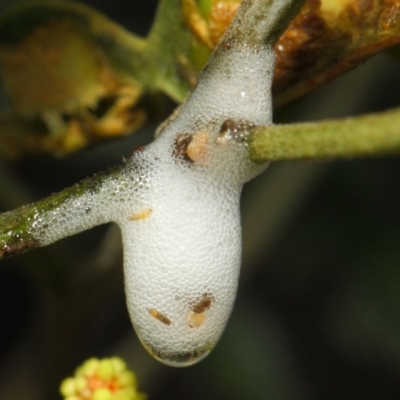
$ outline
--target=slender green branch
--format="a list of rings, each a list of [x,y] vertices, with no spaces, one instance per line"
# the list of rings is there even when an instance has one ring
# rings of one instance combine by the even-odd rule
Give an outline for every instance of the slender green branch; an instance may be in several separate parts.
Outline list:
[[[73,186],[39,201],[19,208],[12,211],[0,214],[0,259],[28,251],[51,243],[59,239],[89,228],[87,222],[78,217],[71,227],[71,220],[68,209],[79,213],[79,209],[83,209],[83,215],[87,215],[87,220],[91,219],[93,213],[87,200],[88,196],[97,196],[103,185],[121,175],[121,167],[115,168],[87,179]],[[45,239],[45,234],[49,230],[54,230],[53,225],[59,225],[57,232],[50,235],[50,239]],[[108,222],[105,218],[100,217],[93,226],[103,222]],[[63,221],[68,222],[68,229],[64,229],[64,225]]]
[[[386,155],[388,154],[400,154],[400,108],[386,112],[339,120],[325,121],[313,123],[304,123],[284,125],[277,125],[255,128],[252,132],[249,139],[249,148],[250,158],[257,162],[274,161],[334,159]]]
[[[275,43],[285,30],[290,22],[300,10],[305,0],[281,1],[270,0],[266,1],[248,0],[250,1],[243,1],[241,7],[241,12],[237,13],[231,24],[229,29],[225,34],[222,40],[223,42],[236,41],[241,41],[258,45],[259,43],[271,45]]]

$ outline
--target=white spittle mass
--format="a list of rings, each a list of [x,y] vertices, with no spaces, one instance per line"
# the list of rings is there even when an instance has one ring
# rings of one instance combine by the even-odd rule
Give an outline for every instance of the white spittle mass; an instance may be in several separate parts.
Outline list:
[[[103,222],[114,221],[121,227],[124,247],[124,265],[127,305],[133,325],[141,341],[151,354],[166,364],[176,366],[190,365],[204,358],[216,344],[222,333],[231,312],[235,297],[240,267],[241,249],[241,234],[239,208],[239,198],[243,184],[264,170],[267,165],[250,162],[246,146],[246,133],[251,126],[271,124],[272,115],[270,91],[274,66],[274,54],[271,46],[256,36],[260,30],[268,31],[265,20],[247,20],[247,25],[260,24],[254,31],[256,38],[238,40],[228,31],[199,79],[199,83],[177,115],[164,126],[156,140],[144,148],[136,150],[117,177],[105,178],[100,185],[68,201],[55,211],[50,211],[33,222],[32,235],[40,236],[42,244],[50,243],[60,238]],[[247,7],[266,7],[260,2],[245,1]],[[273,13],[267,16],[272,21],[280,8],[272,2]],[[236,28],[245,29],[241,20],[237,18]]]
[[[118,221],[123,233],[127,304],[136,331],[145,347],[157,358],[167,364],[179,366],[190,365],[206,356],[219,339],[228,320],[235,298],[241,259],[241,234],[239,208],[239,199],[242,185],[265,169],[266,165],[256,165],[250,161],[241,136],[251,124],[267,124],[271,122],[271,108],[269,90],[274,57],[270,48],[255,49],[245,44],[230,46],[210,62],[203,74],[198,85],[176,119],[169,123],[156,141],[134,156],[131,162],[148,165],[149,188],[140,205],[131,210],[132,218],[125,216]],[[191,145],[198,143],[199,159],[191,160],[187,153]],[[147,210],[145,218],[140,218],[141,210]]]

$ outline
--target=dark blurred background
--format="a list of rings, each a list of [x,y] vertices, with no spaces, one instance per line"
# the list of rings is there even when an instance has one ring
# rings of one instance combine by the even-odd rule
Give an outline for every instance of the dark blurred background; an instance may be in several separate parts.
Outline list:
[[[244,246],[241,282],[233,315],[219,344],[207,359],[188,369],[175,369],[161,365],[150,357],[141,346],[131,327],[124,301],[120,236],[116,226],[102,226],[28,254],[1,261],[0,272],[0,399],[42,400],[59,399],[58,384],[87,357],[117,355],[123,357],[137,374],[141,388],[151,399],[308,400],[396,400],[400,398],[400,195],[399,187],[400,161],[395,158],[332,162],[275,163],[261,176],[245,187],[242,204]],[[119,162],[135,146],[150,142],[156,125],[151,125],[134,135],[59,159],[48,156],[28,156],[17,161],[0,160],[0,211],[5,211],[41,198]],[[276,120],[286,122],[336,118],[395,107],[400,101],[400,71],[398,63],[386,55],[380,55],[304,99],[276,113]],[[137,34],[145,35],[149,28],[156,8],[156,1],[120,0],[108,1],[85,1]],[[0,9],[16,1],[0,0]]]

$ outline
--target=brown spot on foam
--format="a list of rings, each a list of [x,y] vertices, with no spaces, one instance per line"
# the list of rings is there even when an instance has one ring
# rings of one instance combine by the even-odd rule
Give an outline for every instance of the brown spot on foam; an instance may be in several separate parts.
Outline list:
[[[201,165],[205,165],[205,161],[207,154],[207,149],[210,133],[206,129],[195,134],[190,142],[187,147],[186,153],[189,159],[195,163]]]
[[[170,325],[171,324],[171,320],[165,315],[157,310],[153,308],[149,308],[151,309],[148,309],[149,314],[156,319],[166,325]]]
[[[205,313],[199,313],[191,312],[188,317],[188,321],[187,322],[189,327],[192,328],[197,328],[201,327],[204,323],[206,319],[206,317]]]
[[[186,161],[194,163],[201,166],[206,166],[207,149],[209,141],[210,132],[206,130],[202,130],[195,134],[188,134],[184,133],[177,135],[174,141],[173,154],[176,158],[182,158]]]
[[[252,122],[247,120],[241,119],[237,120],[231,119],[227,119],[222,123],[216,142],[218,144],[224,144],[232,140],[238,143],[246,143],[249,134],[249,130],[256,125]]]
[[[201,299],[197,301],[194,305],[190,307],[193,312],[196,313],[202,313],[210,308],[211,305],[214,299],[212,295],[209,293],[204,293],[201,298]]]
[[[212,303],[214,299],[211,293],[204,293],[200,299],[197,302],[190,306],[191,311],[190,311],[187,319],[187,323],[190,328],[199,328],[205,323],[207,316],[206,312],[210,308]]]

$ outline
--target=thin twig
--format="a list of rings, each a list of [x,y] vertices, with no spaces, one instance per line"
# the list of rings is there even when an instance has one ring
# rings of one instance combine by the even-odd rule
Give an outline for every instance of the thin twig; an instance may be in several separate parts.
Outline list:
[[[121,173],[123,167],[115,168],[82,181],[82,182],[37,202],[16,209],[12,211],[0,214],[0,259],[25,252],[51,243],[62,238],[90,228],[89,224],[83,219],[77,218],[72,225],[70,215],[59,215],[64,213],[64,208],[74,209],[75,212],[79,212],[79,209],[87,207],[87,203],[81,200],[89,195],[95,195],[100,191],[103,184],[118,177]],[[44,235],[47,227],[53,224],[59,224],[61,229],[58,230],[58,234],[52,235],[51,240],[44,240]],[[90,220],[92,211],[88,208],[79,214],[86,215]],[[69,230],[63,229],[62,219],[68,222]],[[105,219],[97,224],[108,221]],[[37,227],[39,224],[41,228],[38,231]],[[57,221],[53,221],[56,217]]]
[[[249,140],[249,148],[250,158],[255,162],[276,161],[338,159],[347,159],[356,157],[379,156],[400,153],[400,108],[390,111],[339,120],[325,121],[313,123],[306,123],[266,126],[259,126],[252,131]]]

